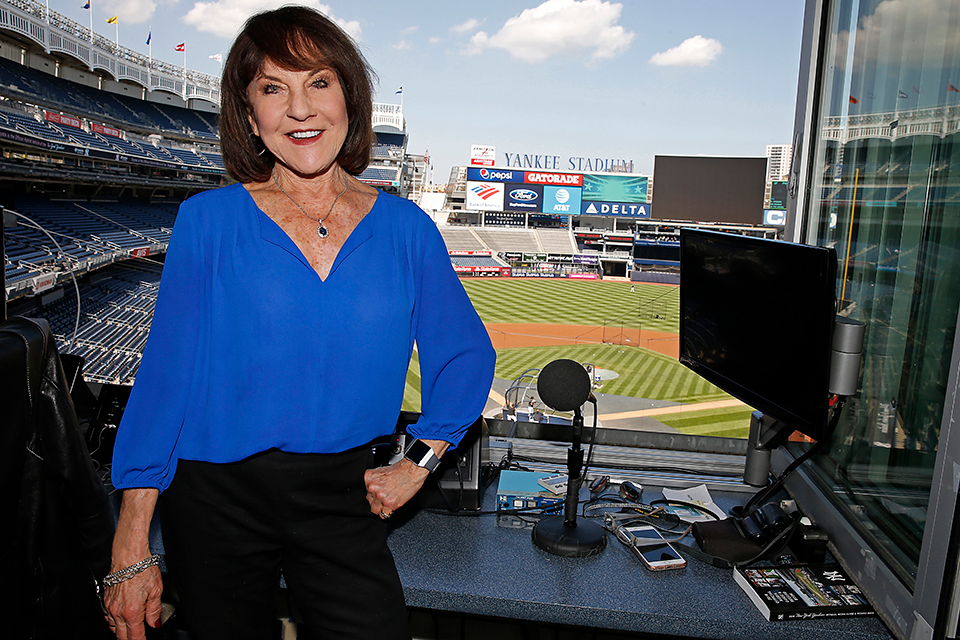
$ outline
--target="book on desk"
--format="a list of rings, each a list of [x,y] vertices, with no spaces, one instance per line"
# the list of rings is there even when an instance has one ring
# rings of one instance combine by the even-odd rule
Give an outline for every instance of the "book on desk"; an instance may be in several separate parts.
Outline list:
[[[859,588],[837,563],[826,564],[786,565],[772,567],[734,568],[734,579],[769,621],[823,618],[873,616],[874,611]]]

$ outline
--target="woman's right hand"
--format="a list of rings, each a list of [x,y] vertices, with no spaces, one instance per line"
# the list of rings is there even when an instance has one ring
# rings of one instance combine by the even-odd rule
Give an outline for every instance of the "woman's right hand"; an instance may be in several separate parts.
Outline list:
[[[160,627],[162,581],[159,569],[155,565],[117,585],[105,588],[104,605],[107,612],[107,622],[119,640],[141,640],[145,638],[145,622],[154,628]],[[113,566],[111,571],[122,570],[123,566]]]
[[[104,598],[107,623],[120,640],[143,640],[145,636],[145,622],[156,629],[160,624],[162,581],[159,569],[154,565],[118,584],[106,588]],[[111,573],[122,570],[150,557],[149,530],[159,493],[157,489],[126,489],[124,493],[113,544]]]

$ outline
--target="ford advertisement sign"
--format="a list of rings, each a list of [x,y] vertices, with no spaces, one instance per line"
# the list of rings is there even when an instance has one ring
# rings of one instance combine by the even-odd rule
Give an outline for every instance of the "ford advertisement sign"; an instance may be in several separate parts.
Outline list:
[[[540,213],[542,210],[543,194],[543,187],[538,185],[533,185],[513,183],[505,185],[505,196],[504,203],[505,211],[513,211],[535,213]]]

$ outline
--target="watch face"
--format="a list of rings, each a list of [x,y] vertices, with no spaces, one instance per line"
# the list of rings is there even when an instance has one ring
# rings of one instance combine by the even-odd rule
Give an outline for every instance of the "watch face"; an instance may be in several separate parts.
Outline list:
[[[405,453],[405,457],[421,467],[426,469],[431,472],[434,470],[439,463],[439,459],[428,445],[418,439],[413,441],[407,449]]]

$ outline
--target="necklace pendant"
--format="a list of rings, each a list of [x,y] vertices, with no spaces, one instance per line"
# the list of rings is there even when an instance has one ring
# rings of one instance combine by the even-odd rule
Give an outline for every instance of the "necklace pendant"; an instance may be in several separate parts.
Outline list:
[[[317,235],[321,238],[326,238],[328,235],[328,230],[325,226],[321,224],[317,229]]]

